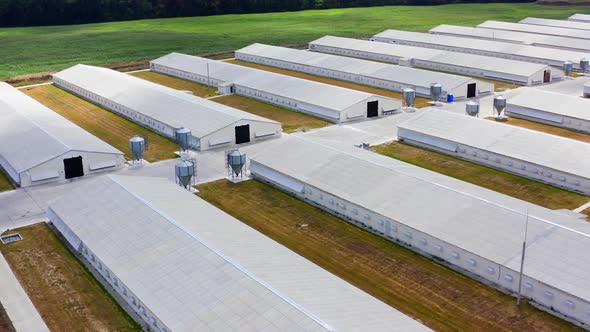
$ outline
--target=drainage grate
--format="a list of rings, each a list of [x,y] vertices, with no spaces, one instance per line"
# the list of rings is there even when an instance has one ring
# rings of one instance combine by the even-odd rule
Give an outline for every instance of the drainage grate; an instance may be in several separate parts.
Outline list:
[[[10,234],[3,236],[0,237],[0,241],[4,244],[6,244],[18,241],[23,239],[21,235],[18,233],[14,233],[16,234]]]

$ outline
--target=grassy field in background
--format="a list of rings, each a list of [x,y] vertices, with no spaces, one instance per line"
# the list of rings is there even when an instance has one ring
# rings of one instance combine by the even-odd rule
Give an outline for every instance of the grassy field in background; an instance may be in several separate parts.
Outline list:
[[[368,37],[389,28],[417,31],[423,31],[440,24],[457,24],[473,26],[489,19],[515,21],[531,16],[563,19],[577,12],[590,14],[590,7],[547,6],[530,3],[497,3],[493,4],[458,4],[438,6],[399,6],[321,10],[294,12],[160,19],[65,26],[14,28],[0,28],[0,79],[31,73],[59,70],[78,63],[101,65],[153,59],[173,51],[194,54],[200,54],[224,50],[233,50],[257,42],[276,45],[303,44],[327,34],[352,37]]]
[[[188,91],[192,92],[196,96],[204,98],[212,97],[217,95],[217,90],[204,85],[189,81],[180,79],[170,76],[154,72],[146,71],[132,73],[131,75],[137,77],[162,85],[167,86],[174,89]]]
[[[384,302],[417,319],[437,331],[560,331],[577,330],[574,326],[527,304],[517,307],[514,298],[436,263],[407,249],[365,231],[319,209],[260,182],[253,180],[235,184],[225,180],[198,185],[200,196],[243,222],[327,270]]]
[[[515,118],[510,118],[502,123],[526,128],[546,133],[590,143],[590,134],[587,134],[554,126],[539,123],[527,120]],[[486,117],[487,120],[495,121],[494,117]]]
[[[0,244],[0,250],[5,257],[20,283],[48,326],[51,331],[141,331],[140,327],[123,311],[85,267],[66,247],[44,222],[35,225],[13,230],[7,233],[18,232],[23,236],[23,240],[5,245]]]
[[[590,197],[561,189],[522,177],[456,158],[428,150],[397,142],[393,142],[371,147],[376,152],[406,162],[489,189],[535,204],[552,209],[574,209],[590,201]]]
[[[229,60],[228,62],[240,65],[286,75],[337,86],[379,95],[401,100],[404,98],[401,93],[363,85],[343,81],[335,79],[318,76],[279,68],[236,60]],[[420,108],[430,106],[428,103],[429,99],[417,97],[415,101],[415,107]]]
[[[290,133],[294,132],[300,129],[312,129],[319,128],[331,125],[331,123],[315,117],[302,113],[294,111],[245,97],[236,95],[226,95],[211,100],[220,103],[229,106],[254,114],[282,123],[283,132]]]
[[[14,189],[14,187],[8,177],[1,168],[0,170],[0,192],[6,191]]]
[[[172,141],[148,129],[134,123],[100,107],[65,91],[53,85],[45,85],[36,87],[23,89],[22,91],[56,112],[124,153],[127,158],[132,157],[129,147],[129,139],[135,135],[144,135],[148,137],[149,146],[144,155],[144,159],[151,162],[175,158],[176,144]]]

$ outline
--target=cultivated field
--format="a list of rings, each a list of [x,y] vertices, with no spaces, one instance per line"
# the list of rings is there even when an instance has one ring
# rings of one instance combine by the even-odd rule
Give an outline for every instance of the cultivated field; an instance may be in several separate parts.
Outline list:
[[[440,265],[409,250],[365,231],[306,203],[264,184],[253,180],[235,184],[225,180],[199,185],[200,196],[245,223],[329,271],[403,312],[419,320],[437,331],[560,331],[577,330],[572,325],[535,308],[527,304],[517,307],[513,298]]]
[[[493,4],[458,4],[439,6],[399,6],[319,10],[262,14],[230,15],[146,20],[65,26],[18,28],[0,28],[0,79],[25,74],[60,70],[78,63],[94,65],[119,64],[156,58],[173,51],[191,54],[201,54],[226,50],[233,50],[258,42],[276,45],[303,44],[327,34],[349,37],[367,37],[389,28],[416,31],[424,31],[439,24],[459,24],[473,26],[489,19],[515,21],[531,16],[563,19],[577,12],[590,14],[590,7],[572,6],[545,6],[532,3],[497,3]]]
[[[561,189],[522,177],[442,154],[428,150],[397,142],[393,142],[371,147],[375,152],[449,176],[529,202],[552,209],[574,209],[590,201],[590,197]]]
[[[36,225],[14,230],[20,233],[24,239],[20,241],[5,245],[0,244],[0,250],[5,257],[14,273],[51,331],[141,331],[140,327],[128,316],[108,294],[91,274],[65,246],[44,222]]]
[[[14,189],[14,188],[7,175],[0,169],[0,192],[6,191]]]
[[[236,60],[229,60],[228,62],[240,65],[259,69],[277,73],[319,82],[351,89],[384,96],[400,100],[404,98],[401,93],[357,84],[334,79],[322,77],[304,73],[289,70],[281,69],[269,66]],[[415,107],[420,108],[430,106],[427,98],[417,97],[415,101]]]
[[[144,158],[151,162],[174,158],[177,156],[173,152],[177,150],[176,144],[170,140],[148,129],[138,125],[100,107],[84,100],[53,85],[38,86],[21,90],[43,104],[114,147],[125,153],[126,157],[131,158],[128,140],[135,135],[144,135],[148,137],[149,146],[144,154]]]
[[[158,73],[149,71],[142,71],[133,73],[131,75],[162,85],[167,86],[174,89],[185,91],[191,91],[193,95],[205,98],[211,97],[217,95],[217,90],[203,85],[186,80],[184,80]]]
[[[283,132],[290,133],[300,130],[304,130],[324,127],[330,125],[331,123],[309,115],[293,111],[280,107],[245,97],[236,95],[228,95],[212,99],[212,101],[236,108],[244,111],[268,118],[281,123],[282,123]]]
[[[512,125],[526,128],[546,133],[564,137],[590,143],[590,134],[587,134],[554,126],[538,123],[531,121],[521,119],[513,118],[509,118],[505,123]],[[494,117],[487,117],[486,119],[494,121]]]

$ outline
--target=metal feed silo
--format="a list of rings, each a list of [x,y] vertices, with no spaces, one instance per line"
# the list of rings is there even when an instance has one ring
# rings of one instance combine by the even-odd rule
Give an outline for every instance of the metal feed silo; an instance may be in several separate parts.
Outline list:
[[[441,95],[442,97],[442,85],[438,83],[432,83],[430,87],[430,93],[433,101],[436,102],[440,101]]]
[[[139,161],[142,160],[142,157],[146,147],[146,142],[144,138],[140,136],[133,136],[129,141],[129,145],[131,153],[132,152],[135,161]]]
[[[582,73],[586,73],[588,69],[590,61],[588,60],[584,58],[585,59],[581,59],[579,64]]]
[[[571,76],[571,74],[573,67],[573,63],[569,61],[565,61],[563,66],[564,68],[564,69],[565,76]]]
[[[472,101],[470,101],[466,103],[466,114],[470,115],[471,116],[478,117],[479,111],[480,106],[479,103]]]
[[[416,97],[416,91],[410,88],[406,88],[402,90],[403,94],[403,97],[405,104],[406,107],[413,107],[414,102]]]
[[[506,98],[502,96],[495,96],[493,100],[493,105],[494,109],[497,113],[497,118],[503,117],[502,116],[502,115],[506,107]]]
[[[243,177],[246,164],[246,154],[236,149],[232,151],[227,154],[227,163],[229,168],[231,172],[232,177]]]
[[[192,180],[195,173],[195,165],[193,161],[189,160],[181,160],[175,164],[175,174],[176,180],[178,184],[185,188],[189,188]]]
[[[181,128],[176,131],[176,142],[179,146],[182,151],[185,151],[190,149],[192,145],[192,131],[186,128]]]

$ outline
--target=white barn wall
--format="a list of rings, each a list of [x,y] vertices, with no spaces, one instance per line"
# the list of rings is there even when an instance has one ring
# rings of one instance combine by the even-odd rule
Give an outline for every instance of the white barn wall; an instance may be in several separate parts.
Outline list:
[[[310,44],[310,50],[326,53],[349,56],[377,61],[386,62],[413,67],[419,67],[438,71],[455,73],[463,75],[487,78],[503,81],[514,82],[526,85],[533,85],[543,83],[543,79],[544,71],[542,70],[529,77],[504,73],[500,72],[463,67],[455,65],[438,63],[437,62],[417,59],[406,59],[401,57],[390,55],[377,53],[352,50],[315,44]],[[551,79],[556,80],[564,77],[557,71],[551,71]]]
[[[417,95],[425,97],[430,97],[430,88],[410,85],[392,80],[387,80],[365,76],[360,74],[353,74],[346,72],[320,67],[316,67],[307,65],[303,65],[275,59],[270,59],[260,56],[250,54],[246,54],[236,51],[234,57],[238,60],[276,67],[316,75],[373,87],[399,92],[406,88],[411,88],[415,90]],[[453,94],[456,99],[462,99],[467,97],[467,83],[444,92]],[[476,96],[480,95],[479,86],[484,82],[479,82],[476,92]],[[482,93],[493,91],[492,87],[483,89]]]
[[[509,117],[519,118],[531,121],[550,125],[568,129],[576,131],[590,134],[590,121],[585,120],[562,115],[551,114],[538,110],[525,107],[507,104],[505,112]],[[551,118],[555,117],[559,121],[550,121],[543,118],[543,115],[548,115],[544,118]],[[537,114],[542,116],[533,116],[533,114]]]
[[[365,229],[388,240],[402,245],[426,257],[433,258],[462,273],[510,294],[517,294],[519,273],[503,266],[412,228],[357,205],[271,169],[251,159],[250,169],[254,178],[276,187],[302,200],[319,207],[328,212]],[[538,304],[545,310],[563,317],[577,324],[590,325],[590,304],[572,295],[538,281],[525,275],[522,280],[522,295],[534,304]]]
[[[501,170],[527,178],[586,195],[590,195],[590,179],[585,178],[524,161],[470,146],[433,137],[428,137],[428,141],[435,141],[455,146],[455,151],[451,151],[447,149],[440,148],[432,144],[427,143],[410,138],[423,134],[414,132],[404,128],[398,128],[398,133],[399,141],[405,143],[424,148],[462,159],[470,161],[493,168]]]

